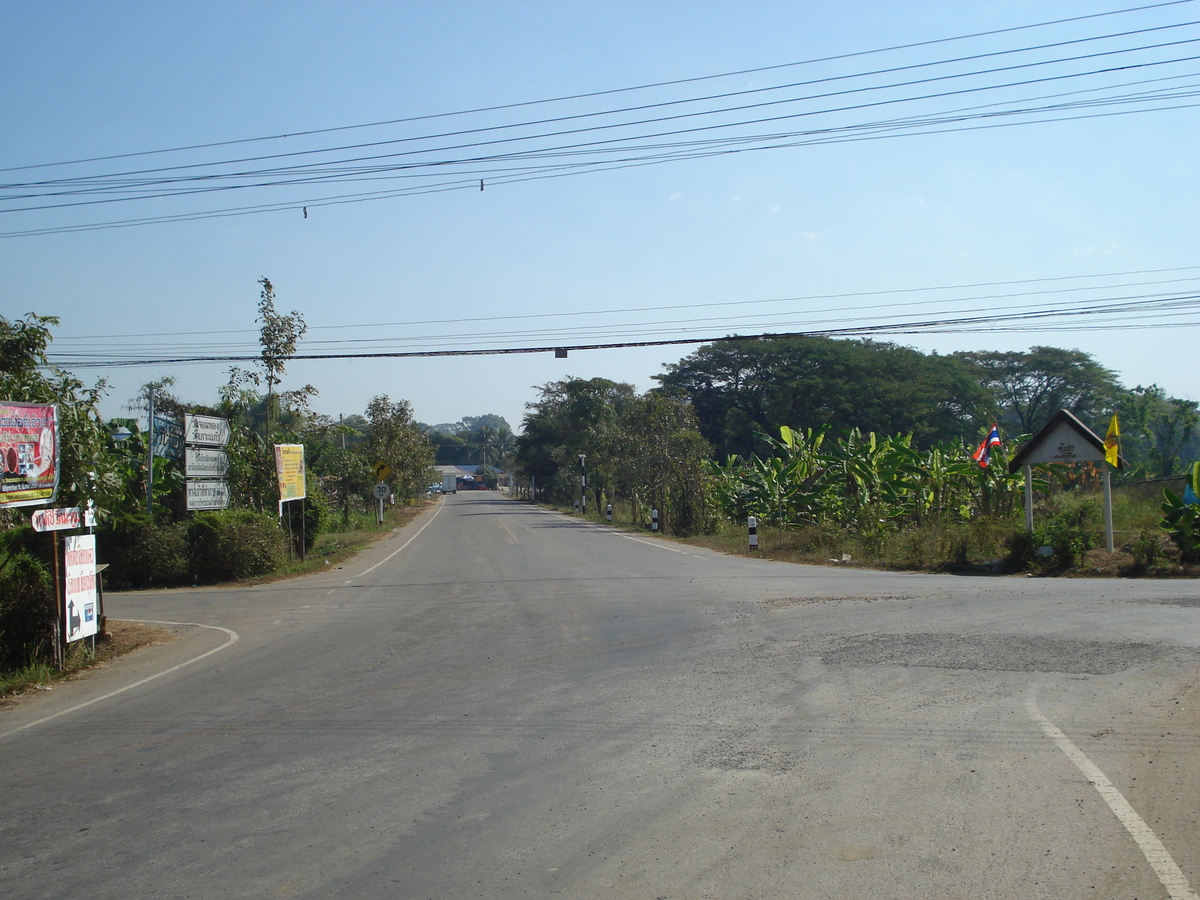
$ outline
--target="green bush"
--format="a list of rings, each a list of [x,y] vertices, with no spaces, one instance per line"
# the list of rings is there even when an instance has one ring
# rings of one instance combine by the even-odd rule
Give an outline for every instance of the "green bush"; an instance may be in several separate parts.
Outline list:
[[[183,525],[179,523],[161,522],[145,511],[112,518],[97,529],[97,551],[100,562],[109,564],[102,576],[105,587],[111,589],[143,588],[181,584],[189,579],[189,553]]]
[[[282,566],[286,553],[285,539],[273,517],[248,510],[223,510],[196,514],[187,524],[186,533],[190,556],[190,569],[195,583],[214,583],[269,574]]]
[[[43,563],[27,552],[20,550],[6,559],[0,572],[0,670],[8,671],[25,666],[50,653],[55,619],[55,611],[50,571]]]
[[[1099,534],[1103,528],[1103,510],[1095,498],[1087,497],[1064,502],[1056,509],[1045,516],[1041,525],[1035,526],[1035,536],[1040,546],[1051,546],[1054,562],[1062,568],[1069,568],[1077,564],[1085,552],[1099,544]]]

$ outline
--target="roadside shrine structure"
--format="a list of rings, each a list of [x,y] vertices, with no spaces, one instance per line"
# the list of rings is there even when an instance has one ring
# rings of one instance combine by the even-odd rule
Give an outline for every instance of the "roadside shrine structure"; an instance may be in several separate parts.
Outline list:
[[[1060,409],[1038,433],[1023,446],[1010,462],[1008,468],[1011,474],[1023,467],[1025,472],[1025,514],[1027,532],[1033,532],[1033,511],[1032,466],[1038,464],[1057,464],[1062,465],[1088,463],[1099,464],[1102,470],[1106,535],[1106,548],[1110,553],[1114,551],[1114,538],[1112,512],[1111,466],[1106,463],[1106,442],[1068,410]],[[1118,453],[1116,469],[1124,466],[1124,459]]]

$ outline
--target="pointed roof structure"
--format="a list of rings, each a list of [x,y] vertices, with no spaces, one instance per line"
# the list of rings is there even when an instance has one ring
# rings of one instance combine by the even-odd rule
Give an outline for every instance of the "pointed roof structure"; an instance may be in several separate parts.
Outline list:
[[[1105,441],[1068,410],[1060,409],[1035,436],[1022,447],[1008,464],[1009,473],[1015,473],[1023,466],[1037,464],[1056,463],[1060,464],[1086,462],[1103,463],[1105,459]],[[1118,468],[1124,467],[1124,459],[1118,455]]]

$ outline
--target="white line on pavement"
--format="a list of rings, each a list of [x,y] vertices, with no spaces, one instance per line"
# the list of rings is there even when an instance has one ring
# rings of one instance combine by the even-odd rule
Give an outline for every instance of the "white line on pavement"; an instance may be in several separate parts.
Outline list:
[[[224,627],[187,622],[172,622],[148,620],[122,620],[138,622],[144,624],[197,627],[224,632],[229,638],[224,644],[177,665],[105,694],[0,734],[0,740],[17,733],[34,727],[108,699],[135,688],[141,687],[161,677],[191,665],[212,655],[226,649],[239,640],[239,635],[233,631]]]
[[[403,544],[382,560],[364,571],[347,579],[347,583],[368,574],[391,559],[403,550],[416,539],[427,526],[434,520],[444,507],[446,503],[442,502],[436,509],[431,517]]]
[[[1118,819],[1134,839],[1172,900],[1200,900],[1192,890],[1186,877],[1160,840],[1103,772],[1050,720],[1041,712],[1036,703],[1036,688],[1026,699],[1026,709],[1031,718],[1040,725],[1043,731],[1064,753],[1093,785]]]

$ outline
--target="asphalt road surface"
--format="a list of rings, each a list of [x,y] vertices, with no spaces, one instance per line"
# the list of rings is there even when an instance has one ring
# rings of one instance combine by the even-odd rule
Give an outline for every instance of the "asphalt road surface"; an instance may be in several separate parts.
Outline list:
[[[1193,582],[925,576],[730,558],[645,536],[623,534],[482,492],[454,496],[350,563],[309,578],[255,587],[109,595],[110,617],[170,623],[178,637],[0,713],[0,898],[467,898],[546,897],[591,898],[1189,898],[1200,884],[1200,586]]]

